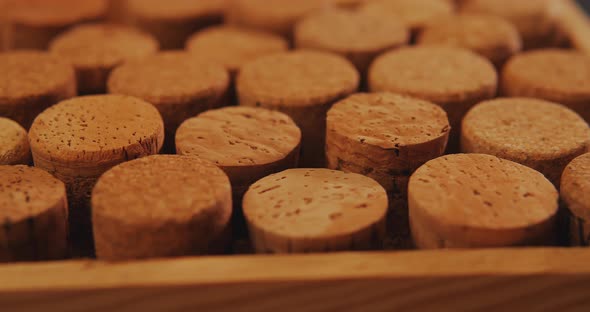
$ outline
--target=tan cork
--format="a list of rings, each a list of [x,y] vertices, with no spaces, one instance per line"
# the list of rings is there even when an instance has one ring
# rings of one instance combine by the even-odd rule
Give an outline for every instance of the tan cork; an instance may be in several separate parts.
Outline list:
[[[225,105],[229,84],[229,76],[226,70],[220,65],[207,62],[185,52],[162,52],[150,57],[124,64],[113,71],[108,82],[108,93],[129,95],[142,99],[154,105],[162,115],[166,128],[166,139],[164,151],[174,152],[174,133],[183,121],[209,109]]]
[[[229,0],[209,0],[205,1],[183,0],[127,0],[126,7],[127,18],[131,24],[153,35],[158,41],[162,49],[182,49],[185,45],[187,38],[195,32],[208,26],[221,23]]]
[[[235,199],[241,202],[242,195],[252,183],[270,174],[297,166],[301,139],[301,132],[294,122],[285,114],[260,108],[246,107],[228,107],[220,109],[208,111],[186,121],[181,125],[176,134],[176,150],[178,154],[198,157],[213,162],[227,174],[232,184]]]
[[[243,207],[255,249],[259,253],[292,253],[371,249],[381,246],[385,231],[385,219],[388,202],[386,192],[376,181],[361,175],[325,169],[290,169],[264,178],[253,184],[244,196]]]
[[[171,155],[155,155],[127,162],[114,167],[101,176],[92,193],[92,219],[97,258],[108,260],[123,260],[162,257],[184,256],[194,254],[204,254],[223,246],[212,245],[225,233],[232,211],[231,187],[227,176],[218,168],[211,163],[194,157]]]
[[[107,0],[30,0],[8,0],[7,21],[7,46],[11,49],[32,49],[43,50],[47,49],[51,41],[57,36],[71,27],[81,23],[96,22],[104,19],[107,14],[109,4]]]
[[[344,58],[335,54],[324,52],[305,50],[300,50],[293,52],[288,52],[266,56],[250,63],[243,67],[237,81],[237,89],[240,105],[247,106],[257,106],[280,111],[290,116],[301,129],[303,136],[302,155],[301,166],[306,167],[323,167],[325,161],[324,157],[326,113],[333,103],[355,92],[359,85],[359,74],[351,63]]]
[[[369,89],[373,92],[391,92],[411,96],[430,101],[439,105],[447,112],[452,130],[449,139],[448,151],[455,152],[459,150],[460,128],[462,118],[472,106],[484,100],[493,98],[497,91],[497,74],[492,64],[486,59],[468,50],[462,48],[439,46],[419,46],[399,49],[383,54],[372,64],[369,74]]]
[[[522,47],[522,41],[518,32],[514,25],[502,18],[492,15],[472,13],[458,15],[439,18],[430,22],[418,36],[417,43],[422,45],[426,44],[447,45],[465,48],[473,51],[491,61],[497,68],[501,68],[506,61],[512,56],[521,51]]]
[[[86,24],[72,29],[60,35],[51,42],[49,50],[55,56],[72,64],[76,71],[79,94],[96,94],[105,93],[107,80],[112,70],[116,67],[126,62],[141,59],[153,54],[158,50],[158,43],[149,35],[130,27],[112,24]]]
[[[526,98],[502,98],[483,102],[475,106],[464,118],[462,128],[462,151],[466,153],[478,153],[494,155],[498,157],[516,162],[532,168],[544,174],[555,186],[559,187],[561,174],[568,163],[578,156],[585,153],[590,147],[590,128],[580,116],[564,106],[541,100]]]
[[[0,116],[9,118],[17,122],[26,129],[30,127],[35,117],[48,107],[76,95],[76,80],[73,67],[65,62],[44,52],[24,51],[13,51],[0,54],[0,100]]]
[[[27,165],[31,163],[31,154],[26,130],[24,128],[14,121],[6,118],[0,117],[0,165],[19,165],[17,164]]]
[[[366,13],[341,9],[334,9],[310,15],[297,23],[294,32],[295,44],[296,48],[314,49],[336,53],[348,58],[356,67],[363,76],[365,76],[372,61],[379,55],[386,51],[406,44],[410,40],[408,29],[401,23],[387,14]]]
[[[0,262],[8,262],[63,259],[66,255],[67,249],[67,229],[68,207],[66,197],[66,189],[63,183],[43,170],[22,165],[12,166],[6,166],[0,165],[0,218],[1,222],[0,233]]]
[[[590,57],[579,52],[568,50],[548,49],[546,50],[538,50],[520,54],[508,61],[502,72],[502,94],[506,96],[521,97],[532,97],[539,98],[565,105],[577,112],[588,122],[590,122]]]
[[[137,98],[118,95],[100,95],[74,98],[52,106],[37,117],[29,133],[29,139],[35,166],[47,170],[65,183],[68,190],[68,200],[70,204],[70,238],[75,248],[86,248],[90,240],[91,229],[90,218],[90,193],[99,176],[113,166],[126,161],[158,153],[162,146],[164,135],[163,123],[159,113],[151,104]]]
[[[569,230],[570,244],[576,246],[590,246],[590,227],[588,223],[590,220],[590,152],[574,159],[566,168],[562,176],[560,194],[562,199],[569,211]]]
[[[442,248],[477,248],[553,244],[555,237],[554,231],[558,204],[558,193],[554,186],[540,173],[525,166],[489,155],[479,154],[455,154],[441,157],[426,163],[411,176],[408,195],[411,229],[416,246],[423,249]]]

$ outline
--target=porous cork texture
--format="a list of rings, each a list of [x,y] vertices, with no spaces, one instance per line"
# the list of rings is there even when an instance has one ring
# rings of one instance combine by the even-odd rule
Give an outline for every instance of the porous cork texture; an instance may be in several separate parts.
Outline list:
[[[348,58],[356,67],[363,77],[365,76],[372,61],[380,54],[386,51],[406,44],[409,40],[409,32],[405,25],[385,14],[366,13],[341,9],[334,9],[310,15],[297,23],[294,33],[295,46],[300,49],[314,49],[336,53]]]
[[[562,104],[567,106],[582,116],[586,121],[590,123],[590,57],[576,51],[555,49],[547,49],[528,52],[517,55],[508,61],[502,72],[502,95],[513,97],[535,97]]]
[[[294,52],[287,52],[263,57],[244,66],[237,79],[237,91],[240,105],[261,107],[280,111],[290,116],[301,129],[303,137],[301,167],[323,167],[325,162],[324,150],[325,146],[326,113],[333,103],[355,92],[359,85],[359,74],[351,63],[343,57],[331,53],[306,50],[299,50]]]
[[[68,207],[66,197],[66,189],[63,183],[43,170],[22,165],[12,166],[0,165],[0,219],[2,223],[0,230],[0,262],[8,262],[63,259],[66,255],[67,249],[67,221]]]
[[[481,101],[493,98],[497,92],[497,74],[493,65],[486,59],[466,49],[454,47],[436,46],[419,46],[398,49],[379,56],[371,66],[368,78],[370,92],[391,92],[411,96],[430,101],[439,105],[447,112],[450,124],[452,129],[450,135],[448,147],[448,152],[457,152],[459,148],[461,120],[470,108]]]
[[[501,68],[504,63],[512,56],[521,51],[522,47],[522,41],[517,29],[511,23],[504,19],[493,15],[478,14],[474,13],[472,14],[466,13],[459,15],[439,18],[429,23],[419,35],[417,41],[418,44],[439,45],[447,45],[465,48],[473,51],[491,61],[497,68]]]
[[[70,239],[76,251],[87,252],[91,241],[90,200],[90,193],[99,176],[113,166],[126,161],[158,153],[164,140],[164,128],[162,119],[155,107],[144,101],[133,97],[117,95],[101,95],[80,97],[64,101],[49,108],[37,117],[29,133],[29,140],[35,166],[47,170],[65,183],[68,191],[68,201],[70,205]]]
[[[65,62],[44,52],[24,51],[13,51],[0,54],[0,100],[0,116],[9,118],[17,122],[26,129],[30,127],[35,117],[48,107],[76,95],[76,80],[73,67]]]
[[[153,54],[158,50],[158,43],[149,35],[130,27],[112,24],[86,24],[74,28],[60,35],[51,42],[49,50],[55,56],[72,64],[76,71],[79,94],[95,94],[106,93],[106,84],[111,71],[116,67],[126,62],[141,59]]]
[[[226,247],[215,245],[223,242],[222,236],[226,233],[232,210],[231,185],[224,172],[211,163],[194,157],[171,155],[155,155],[127,162],[114,167],[100,177],[92,194],[92,219],[97,258],[108,260],[124,260],[163,257],[175,257],[196,254],[204,254]]]
[[[0,117],[0,165],[19,165],[17,164],[28,165],[31,161],[31,157],[29,144],[26,130],[24,128],[14,121],[9,119]]]
[[[561,175],[564,169],[574,158],[587,152],[590,147],[590,127],[578,114],[561,105],[537,99],[523,98],[502,98],[483,102],[475,106],[466,116],[463,121],[461,138],[462,152],[488,154],[519,163],[532,168],[544,174],[555,186],[559,188]]]
[[[183,0],[169,0],[165,1],[157,0],[128,0],[125,7],[128,20],[133,25],[153,35],[158,41],[162,49],[180,49],[184,48],[187,38],[195,32],[208,26],[221,23],[227,6],[230,0],[209,0],[205,1]]]
[[[423,249],[450,248],[479,248],[553,244],[555,239],[555,224],[558,207],[558,193],[554,186],[540,173],[528,167],[490,155],[478,154],[457,154],[444,156],[428,162],[414,173],[410,179],[408,195],[411,230],[416,247]]]
[[[223,170],[228,176],[231,182],[235,201],[240,202],[244,193],[251,184],[268,175],[291,168],[297,167],[301,137],[301,132],[292,119],[285,114],[260,108],[246,107],[228,107],[220,109],[208,111],[186,121],[181,125],[176,134],[176,148],[177,154],[198,157],[212,162]]]
[[[590,220],[590,153],[578,157],[569,164],[564,171],[561,180],[561,185],[560,194],[562,199],[569,211],[569,236],[570,244],[576,246],[590,246],[590,227],[588,223]]]
[[[556,12],[552,12],[554,6],[551,4],[556,0],[516,1],[512,0],[471,0],[463,1],[461,8],[461,12],[468,13],[477,13],[494,15],[504,18],[513,24],[518,30],[523,41],[523,46],[525,50],[545,47],[556,44],[559,40],[558,27],[557,22],[554,18]]]
[[[385,219],[388,203],[386,192],[376,181],[361,175],[325,169],[290,169],[264,178],[253,184],[244,196],[243,207],[253,244],[257,253],[293,253],[372,249],[381,247],[385,231]]]
[[[185,52],[164,52],[137,61],[129,62],[115,69],[110,76],[108,83],[108,91],[112,94],[122,94],[140,98],[154,105],[162,115],[166,129],[166,138],[164,150],[168,152],[174,152],[174,135],[177,129],[183,121],[207,110],[225,105],[229,86],[229,75],[223,66],[205,61]]]
[[[10,49],[29,49],[46,50],[53,39],[60,34],[76,24],[101,21],[106,17],[109,5],[108,0],[31,0],[8,0],[6,16],[6,35],[7,47]]]

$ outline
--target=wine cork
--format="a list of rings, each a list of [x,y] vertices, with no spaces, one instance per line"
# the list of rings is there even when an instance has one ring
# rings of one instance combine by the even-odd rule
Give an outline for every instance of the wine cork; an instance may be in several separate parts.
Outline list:
[[[506,96],[521,97],[534,97],[562,104],[577,112],[588,122],[590,122],[590,57],[579,52],[554,49],[538,50],[520,54],[509,60],[502,72],[502,94]]]
[[[220,107],[226,103],[229,81],[229,76],[226,70],[220,65],[209,63],[184,52],[165,52],[140,60],[126,63],[113,71],[108,82],[108,93],[129,95],[140,98],[154,105],[162,115],[166,129],[165,152],[174,152],[174,135],[177,129],[183,121],[200,113],[212,108]]]
[[[0,54],[0,100],[0,116],[9,118],[17,122],[26,129],[30,127],[35,117],[45,109],[58,102],[76,96],[76,80],[73,67],[65,62],[44,52],[22,51],[14,51]]]
[[[371,249],[381,247],[385,229],[385,218],[388,202],[386,192],[376,181],[361,175],[325,169],[290,169],[264,178],[253,184],[244,196],[243,207],[253,244],[257,253],[292,253]]]
[[[231,182],[235,200],[241,203],[241,198],[249,186],[258,180],[270,174],[297,166],[301,136],[301,132],[294,122],[285,114],[260,108],[246,107],[229,107],[208,111],[186,121],[181,125],[176,134],[176,154],[194,156],[213,162],[227,174]]]
[[[300,0],[296,1],[288,0],[275,0],[271,1],[265,0],[234,0],[228,8],[225,21],[229,24],[245,28],[257,29],[263,31],[271,32],[284,37],[290,40],[293,36],[293,29],[298,20],[310,13],[328,8],[333,6],[332,0]]]
[[[505,18],[517,28],[523,41],[523,46],[525,50],[539,48],[553,45],[558,36],[558,29],[556,20],[552,16],[556,15],[551,12],[553,6],[550,4],[555,0],[516,1],[510,0],[471,0],[463,1],[461,8],[461,12],[490,14]]]
[[[558,194],[555,188],[541,173],[522,165],[490,155],[476,154],[457,154],[440,157],[427,163],[416,171],[410,179],[408,194],[411,230],[416,246],[422,249],[449,248],[478,248],[553,244],[555,237],[554,231],[558,204]]]
[[[21,165],[15,166],[8,166],[0,165],[0,208],[0,220],[2,220],[2,226],[0,230],[0,262],[32,261],[39,260],[51,260],[60,259],[66,256],[67,248],[67,209],[66,190],[64,184],[45,171],[35,168]]]
[[[50,42],[58,35],[72,26],[83,23],[100,21],[106,17],[109,5],[107,0],[86,0],[82,1],[76,0],[11,0],[8,5],[8,10],[6,13],[6,19],[7,47],[10,49],[33,49],[44,50],[48,48]]]
[[[92,193],[92,219],[97,258],[108,260],[124,260],[163,257],[176,257],[194,254],[204,254],[224,246],[212,245],[224,234],[231,216],[232,204],[230,183],[226,175],[212,163],[193,157],[173,155],[155,155],[127,162],[114,167],[101,176]]]
[[[91,247],[90,193],[99,176],[113,166],[126,161],[158,153],[164,139],[163,122],[158,112],[152,105],[137,98],[117,95],[100,95],[73,98],[52,106],[37,117],[29,133],[29,140],[35,166],[47,170],[65,183],[68,191],[70,230],[70,240],[76,252],[86,253]]]
[[[470,108],[477,103],[495,97],[497,89],[497,74],[492,64],[486,59],[470,51],[461,48],[437,46],[419,46],[415,47],[404,48],[386,53],[376,59],[369,72],[369,89],[373,92],[386,91],[415,97],[433,102],[441,106],[447,113],[452,130],[451,131],[447,150],[452,153],[459,150],[461,120]]]
[[[576,246],[590,246],[590,227],[588,223],[590,219],[590,153],[578,157],[571,162],[566,168],[562,175],[560,192],[561,197],[569,212],[569,232],[570,244]]]
[[[463,152],[488,154],[519,163],[532,168],[544,174],[546,178],[559,187],[561,174],[568,163],[578,156],[585,153],[590,146],[590,127],[579,115],[565,107],[557,104],[541,100],[526,98],[505,98],[482,102],[476,106],[464,117],[461,138]]]
[[[105,93],[107,80],[112,70],[116,67],[126,62],[144,58],[155,53],[158,49],[158,44],[151,36],[129,27],[111,24],[88,24],[73,28],[57,37],[50,45],[50,52],[57,57],[72,64],[76,71],[79,94],[98,94]]]
[[[26,130],[24,128],[14,121],[9,119],[0,117],[0,165],[19,165],[17,164],[28,165],[31,161],[31,157],[29,144]]]
[[[162,49],[182,49],[188,37],[195,32],[208,26],[221,23],[227,4],[227,0],[211,0],[203,1],[181,0],[169,0],[165,1],[157,0],[127,0],[126,7],[127,18],[131,24],[153,35],[159,42]]]
[[[377,56],[386,51],[406,44],[409,40],[409,33],[403,24],[386,14],[365,13],[340,9],[312,14],[300,21],[295,28],[295,47],[301,48],[315,49],[339,54],[349,59],[356,67],[364,78],[371,63]]]
[[[287,52],[263,57],[244,66],[237,80],[237,89],[240,105],[261,107],[280,111],[290,116],[301,129],[303,137],[301,167],[323,167],[325,160],[324,150],[325,146],[326,113],[333,103],[353,93],[358,89],[359,81],[359,75],[352,64],[342,57],[330,53],[299,50],[294,52]]]
[[[501,68],[504,63],[512,56],[520,52],[522,48],[522,41],[517,29],[511,23],[504,19],[493,15],[477,14],[464,14],[460,15],[440,18],[433,21],[426,26],[417,39],[418,44],[428,44],[447,45],[465,48],[470,50],[490,60],[497,68]]]

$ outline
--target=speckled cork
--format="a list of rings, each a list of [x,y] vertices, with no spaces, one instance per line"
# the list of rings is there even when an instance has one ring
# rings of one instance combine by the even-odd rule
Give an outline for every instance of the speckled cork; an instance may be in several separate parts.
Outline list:
[[[418,37],[417,44],[440,45],[447,45],[465,48],[473,51],[491,61],[497,68],[501,68],[504,63],[512,56],[521,51],[522,47],[522,41],[518,32],[514,25],[502,18],[492,15],[466,13],[460,15],[444,17],[434,20],[425,27]]]
[[[175,257],[196,254],[206,254],[226,247],[214,245],[223,241],[222,236],[226,233],[232,210],[231,186],[228,177],[212,163],[193,157],[173,155],[155,155],[127,162],[114,167],[101,176],[92,193],[92,219],[97,258],[108,260],[124,260],[163,257]]]
[[[94,22],[102,20],[106,17],[109,5],[108,0],[31,0],[8,0],[8,9],[6,13],[6,21],[7,47],[11,49],[34,49],[43,50],[47,49],[51,40],[64,31],[73,26],[81,23]]]
[[[335,9],[309,15],[296,24],[294,35],[296,48],[314,49],[336,53],[348,58],[356,67],[363,76],[365,76],[372,61],[380,54],[386,51],[406,44],[409,40],[409,31],[404,25],[387,14],[366,13],[341,9]]]
[[[428,162],[414,173],[410,180],[408,193],[411,230],[416,247],[423,249],[450,248],[479,248],[553,244],[555,237],[555,225],[558,206],[558,193],[555,188],[541,173],[522,165],[490,155],[478,154],[455,154],[441,157]]]
[[[532,97],[539,98],[565,105],[577,112],[588,122],[590,122],[590,58],[582,53],[569,50],[549,49],[528,52],[517,55],[508,61],[502,72],[502,94],[506,96],[519,97]]]
[[[174,152],[174,135],[177,129],[183,121],[209,109],[224,106],[227,101],[229,83],[229,75],[223,66],[205,61],[184,52],[164,52],[138,61],[129,62],[115,69],[110,76],[108,83],[108,92],[114,94],[124,94],[140,98],[154,105],[162,115],[166,128],[165,152]]]
[[[373,249],[381,246],[385,231],[385,219],[388,202],[386,192],[376,181],[361,175],[325,169],[290,169],[264,178],[253,184],[244,196],[243,207],[248,224],[253,245],[258,253],[294,253]]]
[[[468,1],[462,1],[461,12],[490,14],[505,18],[517,28],[523,41],[523,45],[524,49],[534,49],[554,45],[559,36],[558,31],[558,27],[556,21],[551,17],[555,15],[551,10],[554,6],[550,4],[556,0],[515,1],[513,0],[470,0]]]
[[[226,21],[228,24],[238,26],[242,28],[251,28],[274,33],[284,37],[290,40],[293,36],[293,29],[297,21],[309,14],[313,12],[320,11],[334,6],[333,0],[300,0],[296,1],[288,0],[275,0],[271,1],[265,0],[234,0],[228,8],[226,16]]]
[[[126,62],[141,59],[156,53],[158,46],[157,41],[147,34],[130,27],[112,24],[86,24],[72,29],[60,35],[51,42],[49,50],[55,56],[72,64],[76,71],[79,94],[97,94],[106,93],[106,84],[111,71],[116,67]]]
[[[18,165],[16,164],[28,165],[31,161],[30,149],[26,130],[24,128],[14,121],[6,118],[0,117],[0,165]]]
[[[450,135],[448,147],[448,152],[457,152],[459,148],[461,120],[470,108],[477,103],[495,97],[497,90],[497,74],[492,64],[486,59],[468,50],[462,48],[438,46],[419,46],[400,49],[382,54],[371,66],[368,79],[370,91],[377,92],[386,91],[415,97],[433,102],[439,105],[447,112],[450,124],[452,129]]]
[[[29,133],[29,139],[35,166],[47,170],[65,183],[68,191],[68,199],[70,206],[70,239],[75,250],[88,248],[91,241],[90,204],[90,193],[99,176],[113,166],[126,161],[158,153],[162,146],[164,138],[163,122],[156,108],[144,101],[133,97],[117,95],[101,95],[80,97],[64,101],[48,109],[37,117]]]
[[[221,23],[223,18],[224,13],[229,0],[209,0],[205,1],[183,0],[127,0],[126,8],[127,18],[131,24],[153,35],[159,42],[162,49],[182,49],[188,37],[195,32],[208,26]]]
[[[73,67],[65,62],[44,52],[24,51],[14,51],[0,54],[0,101],[0,116],[9,118],[17,122],[27,130],[36,116],[48,107],[58,102],[76,96],[76,79]]]
[[[63,183],[46,172],[36,168],[21,165],[15,166],[8,166],[0,165],[0,219],[2,223],[0,230],[0,262],[32,261],[39,260],[51,260],[60,259],[66,256],[67,248],[67,209],[66,190]]]
[[[562,175],[560,193],[562,199],[569,211],[569,232],[570,244],[576,246],[590,246],[590,227],[588,223],[590,220],[590,153],[578,157],[571,162],[566,168]]]
[[[465,117],[463,121],[461,140],[463,152],[488,154],[519,163],[532,168],[542,173],[559,188],[561,174],[568,163],[578,156],[585,153],[590,147],[590,127],[579,115],[564,106],[541,100],[526,98],[503,98],[483,102],[475,106]]]
[[[243,67],[237,81],[237,89],[240,105],[245,106],[256,106],[280,111],[290,116],[301,129],[303,137],[301,167],[323,167],[325,162],[324,150],[325,146],[326,113],[333,103],[355,92],[359,85],[359,74],[351,63],[343,57],[330,53],[305,50],[299,50],[294,52],[281,53],[264,57],[250,63]]]

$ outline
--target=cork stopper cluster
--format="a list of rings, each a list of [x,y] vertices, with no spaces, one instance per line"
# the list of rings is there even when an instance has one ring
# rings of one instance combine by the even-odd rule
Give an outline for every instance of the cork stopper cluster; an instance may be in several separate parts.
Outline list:
[[[127,0],[127,9],[134,15],[140,16],[147,19],[184,20],[193,18],[197,18],[213,16],[222,16],[229,0],[210,0],[204,1],[182,0],[170,0],[166,1],[156,0]]]
[[[568,208],[576,217],[580,218],[586,222],[590,221],[590,152],[574,159],[566,168],[562,175],[560,192],[562,197]]]
[[[385,12],[395,19],[398,20],[407,27],[414,31],[418,30],[434,19],[453,14],[454,10],[454,6],[450,1],[444,0],[372,0],[367,2],[360,8],[363,12],[379,14]]]
[[[15,165],[20,164],[27,165],[31,160],[29,143],[26,130],[16,122],[9,119],[0,117],[0,165]]]

